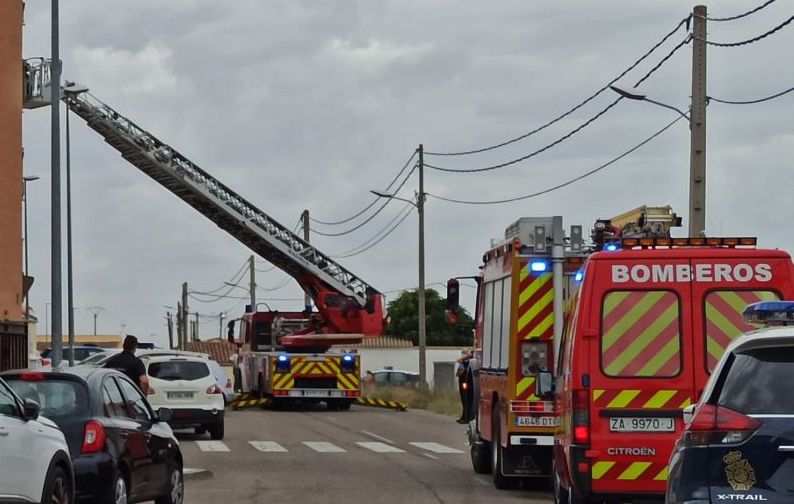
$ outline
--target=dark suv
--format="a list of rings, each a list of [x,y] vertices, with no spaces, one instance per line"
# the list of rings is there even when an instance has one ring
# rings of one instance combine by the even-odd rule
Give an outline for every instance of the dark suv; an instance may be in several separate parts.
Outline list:
[[[794,376],[794,326],[757,331],[742,337],[729,347],[710,379],[699,403],[684,410],[686,428],[671,457],[666,502],[672,504],[701,504],[726,501],[761,501],[771,503],[794,503],[794,388],[791,381]]]
[[[41,415],[50,419],[63,431],[71,456],[74,470],[77,502],[129,503],[154,500],[156,504],[182,504],[184,496],[182,452],[168,423],[172,415],[171,410],[161,409],[158,414],[154,413],[141,391],[123,374],[115,370],[89,367],[74,367],[62,372],[14,371],[2,373],[2,377],[17,395],[40,405]]]

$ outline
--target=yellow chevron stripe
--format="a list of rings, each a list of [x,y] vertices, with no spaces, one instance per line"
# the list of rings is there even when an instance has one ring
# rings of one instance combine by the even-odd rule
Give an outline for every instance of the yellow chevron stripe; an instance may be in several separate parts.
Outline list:
[[[521,396],[535,381],[534,377],[525,377],[518,382],[516,386],[516,396]]]
[[[606,391],[601,389],[596,389],[594,390],[593,391],[593,400],[594,402],[598,400],[601,395]]]
[[[284,373],[286,374],[278,374],[274,376],[274,381],[273,379],[274,387],[275,388],[283,388],[284,384],[293,376],[289,373]]]
[[[655,393],[654,396],[643,405],[643,408],[661,408],[665,406],[670,399],[676,395],[677,391],[675,390],[662,390]]]
[[[337,384],[337,389],[348,390],[352,390],[356,388],[349,380],[349,379],[343,375],[345,374],[339,373],[336,374]]]
[[[635,480],[639,478],[644,472],[647,468],[651,466],[652,462],[633,462],[619,477],[618,475],[618,480]]]
[[[543,274],[535,278],[519,295],[519,301],[518,305],[521,306],[525,304],[531,297],[547,283],[551,280],[552,276],[551,272],[546,274]],[[522,272],[526,269],[522,268]]]
[[[623,390],[606,406],[609,408],[622,408],[627,406],[640,392],[640,390]]]
[[[554,293],[552,289],[539,299],[537,303],[533,304],[527,312],[522,315],[518,321],[517,327],[520,332],[523,328],[539,315],[540,312],[552,302]]]
[[[519,281],[521,282],[529,276],[529,269],[526,264],[525,266],[520,269],[519,277]]]
[[[668,467],[666,467],[656,475],[653,479],[656,481],[666,481],[668,478]]]
[[[529,339],[534,337],[538,337],[542,335],[553,325],[554,317],[553,310],[545,318],[545,319],[533,328],[525,339]]]
[[[687,398],[679,407],[682,409],[683,409],[691,405],[691,398]]]
[[[592,479],[597,480],[601,478],[605,474],[614,466],[616,462],[612,461],[599,461],[592,465],[591,471]]]

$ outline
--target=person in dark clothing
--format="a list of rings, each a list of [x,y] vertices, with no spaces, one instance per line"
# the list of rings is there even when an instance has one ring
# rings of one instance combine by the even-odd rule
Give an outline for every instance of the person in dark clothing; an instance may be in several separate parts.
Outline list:
[[[468,423],[470,414],[468,406],[468,398],[469,394],[468,385],[468,372],[469,362],[473,356],[469,350],[463,350],[460,358],[456,361],[455,372],[458,383],[458,389],[460,396],[461,404],[462,408],[461,415],[457,422],[463,424]]]
[[[134,355],[137,348],[137,337],[128,334],[123,341],[123,351],[107,360],[103,367],[107,368],[118,369],[136,383],[143,393],[147,395],[149,388],[149,381],[143,361]]]

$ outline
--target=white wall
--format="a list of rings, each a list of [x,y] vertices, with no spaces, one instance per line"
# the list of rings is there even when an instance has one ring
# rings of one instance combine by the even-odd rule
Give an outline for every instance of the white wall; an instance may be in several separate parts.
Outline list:
[[[419,353],[418,348],[414,348],[378,349],[364,348],[357,350],[361,357],[362,375],[368,370],[375,371],[390,366],[397,370],[419,372]],[[433,378],[434,362],[453,362],[459,358],[464,347],[427,347],[426,352],[427,372],[429,385],[433,387]]]

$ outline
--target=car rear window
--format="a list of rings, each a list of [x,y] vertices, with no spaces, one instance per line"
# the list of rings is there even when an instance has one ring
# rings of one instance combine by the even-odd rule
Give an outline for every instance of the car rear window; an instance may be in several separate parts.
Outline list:
[[[604,372],[607,376],[620,377],[655,377],[660,378],[677,376],[681,370],[681,345],[680,312],[678,296],[672,291],[652,290],[654,291],[612,291],[604,296],[602,312],[601,364]]]
[[[794,396],[791,392],[791,378],[794,374],[794,346],[760,349],[738,354],[732,359],[720,391],[719,404],[744,414],[794,414]]]
[[[149,376],[162,380],[195,380],[210,376],[210,371],[207,365],[201,362],[185,361],[166,361],[164,362],[156,362],[149,364],[148,372]]]
[[[709,373],[713,370],[729,344],[741,334],[756,329],[753,325],[745,323],[743,319],[743,311],[748,304],[764,301],[772,301],[781,299],[776,293],[771,291],[756,291],[718,290],[708,293],[704,299],[704,308],[706,327],[706,369]]]
[[[39,404],[41,415],[54,420],[88,414],[88,401],[86,387],[81,383],[69,380],[47,379],[40,381],[26,381],[19,378],[8,377],[7,383],[21,399],[30,399]]]

